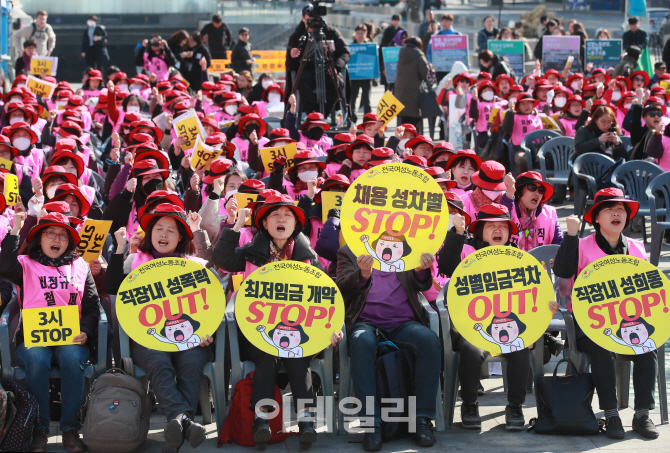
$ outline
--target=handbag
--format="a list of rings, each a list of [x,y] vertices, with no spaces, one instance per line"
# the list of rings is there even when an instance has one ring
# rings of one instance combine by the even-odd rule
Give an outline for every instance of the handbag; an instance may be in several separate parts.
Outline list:
[[[591,373],[576,373],[577,367],[568,359],[562,359],[557,364],[552,376],[541,376],[536,383],[536,395],[538,402],[538,417],[530,421],[531,426],[537,433],[546,434],[599,434],[599,425],[592,408],[592,400],[595,389]],[[575,370],[574,374],[567,376],[557,376],[558,366],[564,362],[570,362]]]
[[[442,116],[443,112],[442,107],[438,104],[437,99],[436,93],[428,88],[425,82],[422,82],[420,87],[419,106],[421,114],[421,117],[425,118]]]

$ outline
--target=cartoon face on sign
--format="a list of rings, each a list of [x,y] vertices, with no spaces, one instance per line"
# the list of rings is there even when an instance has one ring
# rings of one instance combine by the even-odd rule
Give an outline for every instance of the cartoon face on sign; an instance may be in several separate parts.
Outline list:
[[[257,326],[257,330],[262,336],[265,341],[272,346],[277,348],[278,357],[286,357],[290,358],[299,357],[303,357],[303,350],[300,345],[309,341],[309,336],[305,333],[300,325],[292,326],[281,322],[269,332],[269,336],[265,332],[266,327],[262,325]]]
[[[484,339],[499,346],[502,353],[514,352],[525,348],[523,339],[519,337],[526,329],[525,324],[519,320],[516,314],[512,313],[504,317],[493,317],[491,324],[487,327],[486,332],[482,331],[482,325],[479,323],[475,324],[474,329],[478,331]]]
[[[386,272],[401,272],[405,270],[405,263],[402,258],[410,254],[412,250],[403,235],[392,235],[386,232],[373,242],[371,247],[369,243],[369,236],[364,235],[360,238],[369,254],[377,260],[380,265],[381,271]]]
[[[635,354],[643,354],[657,349],[655,342],[649,337],[654,333],[655,328],[640,317],[635,321],[628,322],[622,321],[618,330],[614,336],[609,328],[605,329],[603,333],[617,343],[631,348]]]
[[[163,343],[170,343],[174,345],[181,351],[193,348],[200,344],[200,338],[193,333],[200,327],[200,323],[192,319],[187,314],[183,314],[176,320],[166,320],[159,336],[154,328],[148,329],[147,334],[152,336]]]

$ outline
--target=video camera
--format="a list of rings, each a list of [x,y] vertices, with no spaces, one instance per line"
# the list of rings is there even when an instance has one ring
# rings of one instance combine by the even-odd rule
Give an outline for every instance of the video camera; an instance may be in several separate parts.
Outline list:
[[[307,25],[312,28],[316,33],[323,29],[325,22],[322,17],[328,14],[327,8],[325,4],[321,4],[321,0],[316,0],[306,7],[306,12],[309,16],[308,23]]]

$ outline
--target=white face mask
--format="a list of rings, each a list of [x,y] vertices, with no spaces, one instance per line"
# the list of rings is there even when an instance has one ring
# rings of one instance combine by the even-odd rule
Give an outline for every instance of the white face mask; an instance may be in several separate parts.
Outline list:
[[[453,214],[449,214],[448,229],[449,232],[453,226],[453,219],[454,215]]]
[[[489,102],[493,100],[494,96],[494,94],[492,90],[486,90],[481,96],[483,100]]]
[[[264,90],[268,88],[272,83],[272,80],[268,79],[264,79],[261,83],[262,86]]]
[[[227,192],[226,192],[223,198],[227,200],[236,193],[239,191],[235,190],[232,190]]]
[[[626,109],[630,109],[630,108],[632,104],[630,103],[626,103],[622,106]]]
[[[495,201],[502,192],[503,191],[484,190],[482,189],[483,192],[490,200]]]
[[[406,150],[406,145],[409,140],[410,139],[402,139],[397,146],[396,150],[400,150],[400,152],[404,152],[405,148]]]
[[[132,85],[130,88],[131,91],[135,90],[140,91],[141,91],[142,87],[143,86],[137,85]]]
[[[26,86],[26,83],[21,82],[16,85],[17,88],[22,88]],[[17,99],[20,100],[20,99],[21,98]]]
[[[18,122],[25,121],[22,118],[18,117],[14,117],[9,120],[9,124],[11,125],[16,123]]]
[[[571,85],[572,90],[574,91],[578,91],[580,89],[579,84],[579,82],[572,82]]]
[[[96,26],[96,22],[92,20],[88,20],[87,22],[87,26],[90,28],[92,28]]]
[[[17,102],[22,102],[22,98],[19,96],[14,96],[5,102],[8,102],[6,103]]]
[[[557,107],[561,108],[565,106],[567,102],[567,98],[564,97],[554,98],[554,105]]]
[[[278,93],[269,93],[268,96],[268,102],[272,104],[281,102],[281,95]]]
[[[211,98],[207,96],[203,96],[203,102],[212,103],[212,99]]]
[[[120,84],[116,86],[122,91],[127,91],[128,89],[128,84]]]
[[[126,108],[126,112],[140,112],[140,107],[138,106],[132,105],[128,105]]]
[[[621,99],[621,93],[618,91],[616,91],[612,93],[612,98],[611,96],[612,101],[617,101]]]
[[[235,105],[228,105],[224,107],[225,112],[229,115],[234,116],[237,112],[237,106]]]
[[[18,137],[12,141],[13,146],[18,149],[18,150],[23,151],[27,150],[30,146],[30,139],[23,137]]]
[[[306,182],[310,181],[309,180],[318,176],[318,171],[306,171],[304,172],[298,173],[298,177],[301,181]]]
[[[49,187],[46,192],[49,199],[52,199],[55,195],[56,190],[58,187],[58,185],[54,185],[50,187]]]

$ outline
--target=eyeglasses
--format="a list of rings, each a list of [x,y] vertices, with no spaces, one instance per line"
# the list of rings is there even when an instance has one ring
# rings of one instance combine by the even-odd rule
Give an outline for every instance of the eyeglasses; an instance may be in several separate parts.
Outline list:
[[[641,82],[645,82],[645,79],[642,77],[636,77],[632,80],[634,81]]]
[[[527,184],[526,186],[529,191],[529,192],[533,192],[533,193],[537,191],[541,194],[543,194],[546,192],[546,188],[542,185],[531,184]]]
[[[46,236],[47,238],[52,240],[58,238],[59,240],[60,241],[64,241],[62,242],[68,241],[69,237],[68,234],[64,233],[57,233],[52,230],[50,230],[46,232]]]
[[[649,112],[647,115],[653,118],[660,117],[664,116],[663,115],[663,113],[659,111],[655,111],[653,112]]]

